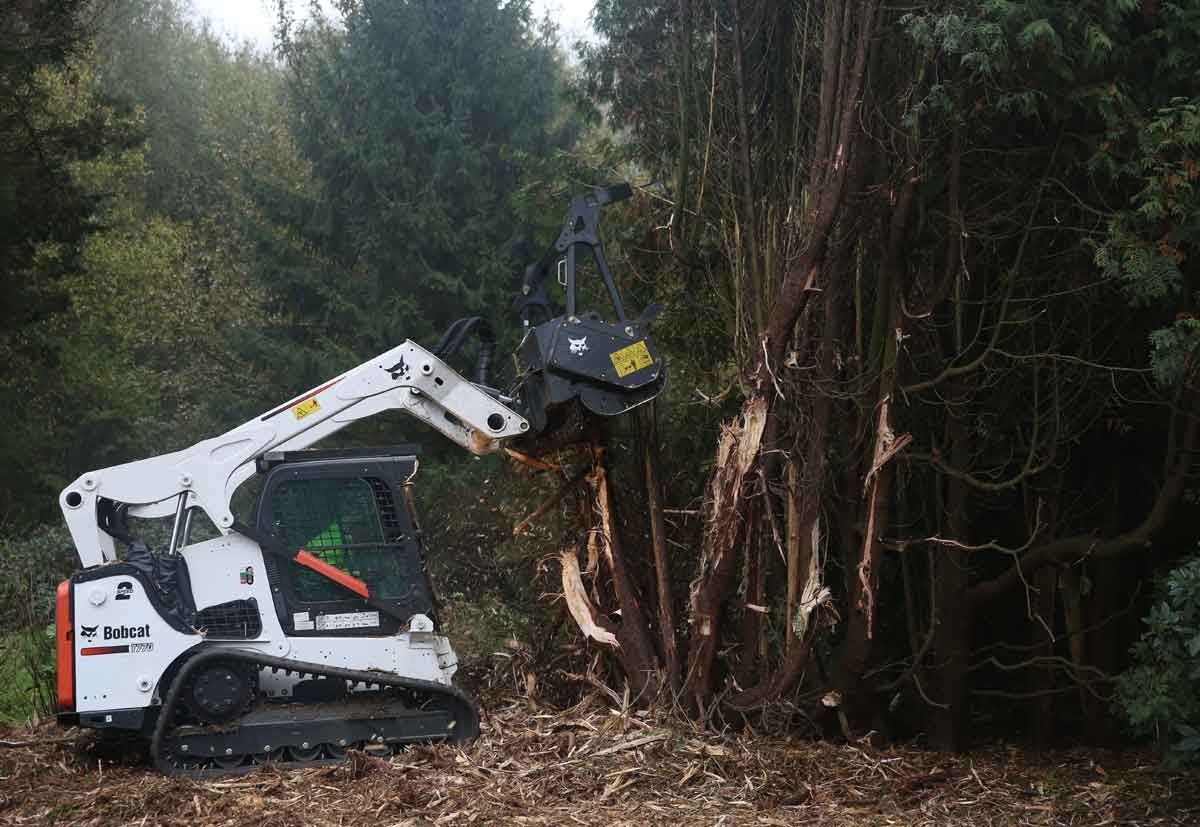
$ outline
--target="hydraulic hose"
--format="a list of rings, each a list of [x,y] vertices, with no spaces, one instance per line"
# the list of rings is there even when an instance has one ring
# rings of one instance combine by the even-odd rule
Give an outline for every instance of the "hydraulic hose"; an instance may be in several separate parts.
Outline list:
[[[496,338],[489,321],[483,317],[463,317],[450,325],[433,351],[434,355],[443,360],[458,352],[464,342],[473,333],[479,341],[479,347],[475,380],[478,385],[489,386],[490,370],[496,347]]]

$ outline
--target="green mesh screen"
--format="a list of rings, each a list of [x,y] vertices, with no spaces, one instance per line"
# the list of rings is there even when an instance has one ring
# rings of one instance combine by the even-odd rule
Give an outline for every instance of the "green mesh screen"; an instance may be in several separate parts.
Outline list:
[[[381,480],[366,478],[315,478],[291,480],[281,483],[275,491],[272,506],[275,533],[292,549],[304,549],[324,561],[366,582],[372,593],[384,598],[398,600],[410,594],[415,563],[419,573],[419,560],[409,560],[400,544],[402,533],[391,489]],[[291,563],[291,578],[296,597],[303,602],[328,602],[348,599],[346,591],[328,579],[296,563]]]

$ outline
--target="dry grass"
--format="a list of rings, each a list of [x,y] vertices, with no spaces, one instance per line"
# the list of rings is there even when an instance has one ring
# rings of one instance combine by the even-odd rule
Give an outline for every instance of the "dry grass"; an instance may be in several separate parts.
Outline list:
[[[449,824],[616,825],[668,824],[779,825],[1200,825],[1200,774],[1162,772],[1143,756],[1068,752],[1038,759],[1015,747],[998,747],[955,758],[909,748],[885,749],[784,739],[703,736],[642,717],[617,713],[588,702],[564,712],[549,712],[518,701],[486,717],[483,737],[468,749],[419,747],[386,761],[355,753],[346,764],[290,772],[264,768],[249,776],[201,781],[160,777],[137,758],[115,763],[70,740],[25,746],[12,743],[61,736],[54,729],[7,733],[8,745],[0,751],[0,824],[261,826],[322,825],[420,826]]]

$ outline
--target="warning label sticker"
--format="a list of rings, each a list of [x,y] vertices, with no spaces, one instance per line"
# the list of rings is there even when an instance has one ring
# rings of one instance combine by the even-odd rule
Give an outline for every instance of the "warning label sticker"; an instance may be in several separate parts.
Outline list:
[[[654,364],[653,359],[647,347],[645,340],[641,340],[610,354],[610,359],[617,373],[618,377],[622,378],[636,371]]]
[[[291,409],[295,419],[300,420],[321,409],[315,397],[304,401],[298,404]]]
[[[313,630],[314,626],[313,622],[308,611],[293,613],[293,626],[296,631],[306,631]]]
[[[379,612],[358,612],[320,615],[315,618],[315,626],[317,630],[334,630],[355,628],[374,627],[379,626],[380,620]]]

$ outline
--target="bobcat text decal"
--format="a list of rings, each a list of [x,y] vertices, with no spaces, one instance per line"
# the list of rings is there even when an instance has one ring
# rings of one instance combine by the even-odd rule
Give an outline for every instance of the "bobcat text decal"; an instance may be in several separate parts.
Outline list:
[[[101,655],[121,653],[140,653],[153,651],[153,643],[143,639],[148,638],[151,633],[149,624],[134,626],[103,626],[102,635],[103,640],[135,640],[139,641],[121,645],[83,647],[80,651],[81,656]],[[97,636],[98,626],[80,626],[80,636],[90,641]]]

